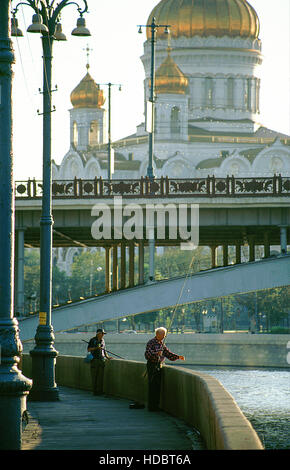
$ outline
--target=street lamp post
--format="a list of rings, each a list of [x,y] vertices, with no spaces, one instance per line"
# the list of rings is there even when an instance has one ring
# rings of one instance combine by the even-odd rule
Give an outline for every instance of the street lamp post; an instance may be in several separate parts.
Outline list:
[[[10,0],[2,0],[0,10],[0,182],[0,311],[0,450],[21,450],[22,416],[26,408],[26,398],[32,385],[31,380],[23,376],[18,368],[19,357],[22,351],[22,345],[20,341],[18,323],[13,313],[14,247],[14,193],[13,170],[12,135],[12,65],[14,61],[14,53],[10,36],[9,18]]]
[[[54,40],[67,40],[61,29],[60,21],[60,14],[64,7],[72,4],[77,6],[80,17],[77,21],[77,26],[71,33],[75,36],[87,36],[91,35],[86,26],[83,16],[88,10],[87,0],[83,0],[83,10],[79,7],[78,3],[67,0],[63,0],[55,5],[54,0],[26,0],[26,2],[20,2],[13,11],[12,26],[16,27],[15,18],[19,5],[26,5],[31,7],[34,11],[32,22],[27,31],[33,33],[41,33],[43,57],[43,179],[42,212],[40,222],[40,302],[39,323],[35,337],[35,348],[30,352],[32,359],[32,373],[33,385],[29,396],[31,400],[48,401],[58,400],[58,389],[55,382],[55,361],[58,354],[54,347],[54,335],[51,320],[52,296],[52,233],[53,219],[52,215],[51,166],[51,122],[52,104],[51,100],[52,52]],[[18,30],[13,33],[17,35]]]
[[[116,85],[119,86],[119,91],[121,91],[121,85],[119,84],[115,84],[108,82],[110,83],[102,84],[108,86],[108,180],[110,181],[112,177],[112,155],[111,136],[111,87]]]
[[[150,28],[151,32],[151,69],[150,96],[149,100],[150,106],[150,112],[149,135],[149,158],[147,170],[147,175],[151,180],[155,178],[153,167],[154,146],[155,120],[155,110],[154,106],[155,102],[155,56],[156,40],[156,36],[157,28],[165,28],[163,33],[168,34],[170,25],[162,25],[156,24],[156,20],[154,16],[151,24],[143,25],[139,25],[139,33],[142,33],[142,27]],[[148,111],[147,113],[147,120],[148,118]]]
[[[150,180],[151,183],[155,177],[153,168],[154,146],[155,122],[155,58],[156,36],[157,28],[164,28],[164,33],[168,35],[170,25],[158,25],[154,16],[151,24],[143,25],[138,25],[139,28],[138,32],[142,34],[142,27],[151,29],[151,66],[150,73],[151,77],[149,102],[147,104],[146,114],[147,130],[149,133],[149,157],[147,169],[147,176]],[[149,283],[155,281],[155,249],[154,226],[150,228],[149,245]],[[148,112],[150,109],[150,117]],[[149,118],[150,122],[148,123]]]

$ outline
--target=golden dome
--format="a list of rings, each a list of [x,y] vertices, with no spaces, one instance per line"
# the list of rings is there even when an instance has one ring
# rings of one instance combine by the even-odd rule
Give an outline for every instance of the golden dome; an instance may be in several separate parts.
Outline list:
[[[196,35],[205,37],[210,36],[220,37],[225,36],[249,38],[258,39],[259,31],[259,18],[253,7],[245,0],[161,0],[151,13],[148,20],[147,25],[151,24],[154,16],[157,24],[170,25],[171,36],[175,38],[184,36],[191,37]],[[164,28],[157,28],[157,37],[164,38]],[[147,32],[147,38],[151,38],[151,32],[150,28],[146,28]]]
[[[101,90],[99,85],[95,83],[88,71],[85,76],[74,90],[72,91],[70,96],[71,102],[74,108],[101,108],[105,101],[103,94],[103,90]]]
[[[163,93],[178,94],[185,94],[188,84],[188,80],[186,76],[182,72],[172,58],[170,54],[171,49],[168,47],[168,55],[164,62],[160,66],[157,70],[155,76],[155,90],[157,94]]]

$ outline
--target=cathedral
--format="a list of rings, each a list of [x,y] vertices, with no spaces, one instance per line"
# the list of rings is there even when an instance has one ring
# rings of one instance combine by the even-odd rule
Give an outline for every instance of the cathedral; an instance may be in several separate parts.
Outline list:
[[[170,25],[170,35],[162,28],[156,28],[155,109],[153,166],[155,177],[167,176],[173,178],[204,177],[208,175],[224,176],[231,175],[242,177],[269,176],[275,174],[290,175],[290,137],[263,126],[260,120],[260,90],[262,55],[259,35],[260,25],[258,15],[247,0],[190,0],[160,0],[149,16],[147,25],[151,24],[154,17],[157,24]],[[91,179],[97,177],[108,178],[108,148],[105,101],[103,91],[91,76],[87,64],[87,73],[71,93],[70,126],[70,146],[60,165],[52,163],[53,180],[80,178]],[[111,143],[114,154],[114,179],[133,179],[146,176],[149,156],[148,135],[145,122],[137,124],[135,133]],[[144,117],[150,94],[151,52],[151,30],[148,26],[144,50],[141,60],[144,67]]]

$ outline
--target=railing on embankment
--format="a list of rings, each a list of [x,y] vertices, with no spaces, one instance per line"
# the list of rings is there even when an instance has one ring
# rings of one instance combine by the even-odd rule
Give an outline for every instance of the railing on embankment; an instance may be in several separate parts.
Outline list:
[[[164,366],[163,371],[163,378],[161,396],[161,408],[166,412],[182,420],[199,430],[204,440],[207,449],[246,450],[261,450],[263,447],[254,429],[239,408],[232,397],[224,388],[217,379],[206,374],[194,372],[180,367]],[[109,395],[137,401],[146,404],[147,394],[147,378],[144,374],[146,367],[144,362],[112,359],[105,364],[104,392]],[[83,358],[71,356],[58,356],[56,363],[56,381],[58,385],[87,390],[91,390],[90,366],[84,362]],[[25,376],[31,377],[31,356],[24,354],[22,360],[22,369]]]

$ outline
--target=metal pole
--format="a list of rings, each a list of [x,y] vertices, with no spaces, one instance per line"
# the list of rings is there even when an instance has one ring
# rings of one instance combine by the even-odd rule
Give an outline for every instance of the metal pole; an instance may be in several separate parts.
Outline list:
[[[156,28],[155,19],[154,17],[151,26],[151,78],[150,97],[150,101],[152,104],[152,125],[151,132],[149,132],[149,160],[147,170],[147,175],[150,179],[154,179],[155,176],[153,170],[153,166],[154,144],[154,132],[155,110],[154,106],[155,102],[155,55],[156,33]]]
[[[108,84],[108,180],[110,181],[112,177],[111,158],[111,85],[113,84],[109,83]]]
[[[15,296],[16,306],[15,311],[18,315],[23,316],[24,314],[24,236],[25,228],[20,228],[16,230],[15,242],[16,240],[15,255],[15,282],[14,282],[16,293],[15,291]]]
[[[122,241],[121,244],[121,289],[122,289],[126,287],[126,246],[124,241]]]
[[[32,370],[33,386],[31,391],[30,398],[34,400],[53,401],[59,399],[58,393],[58,389],[55,382],[55,364],[58,353],[54,348],[54,335],[51,320],[52,294],[52,233],[53,219],[52,215],[51,172],[51,86],[52,60],[52,54],[53,38],[51,32],[42,36],[43,58],[43,182],[42,213],[40,223],[40,303],[39,324],[36,331],[35,340],[36,344],[34,349],[30,353],[32,357]]]
[[[144,241],[140,241],[139,244],[139,265],[139,284],[143,284],[144,282]]]
[[[280,228],[280,241],[281,251],[281,255],[286,255],[287,253],[287,228],[289,228],[285,225],[281,225]]]
[[[151,107],[152,111],[151,122],[151,132],[149,132],[149,158],[147,170],[147,177],[151,179],[151,180],[155,178],[153,170],[154,145],[155,121],[155,106],[154,108],[155,100],[155,56],[156,34],[157,28],[163,27],[165,28],[164,33],[168,34],[170,25],[165,24],[165,25],[156,24],[156,20],[154,16],[150,25],[143,25],[144,27],[151,29],[151,76],[150,97],[149,101],[150,101],[152,105]],[[139,33],[142,33],[142,25],[139,26]],[[147,114],[147,120],[148,118],[148,112]]]
[[[18,368],[19,356],[22,350],[22,345],[20,341],[18,323],[13,314],[13,307],[14,255],[14,193],[13,170],[12,135],[12,65],[14,61],[14,53],[10,37],[9,22],[10,0],[2,0],[0,12],[0,129],[1,133],[0,144],[0,270],[0,449],[21,450],[22,415],[26,408],[26,397],[31,387],[31,381],[22,375]]]
[[[112,268],[111,259],[111,248],[112,247],[108,246],[106,247],[105,248],[105,289],[107,293],[110,293],[111,291],[111,266]]]
[[[221,298],[220,301],[221,316],[220,323],[220,333],[224,333],[224,313],[223,302],[223,298]]]
[[[148,242],[149,246],[149,282],[153,282],[155,279],[155,238],[154,227],[151,227],[149,231],[149,238]]]

